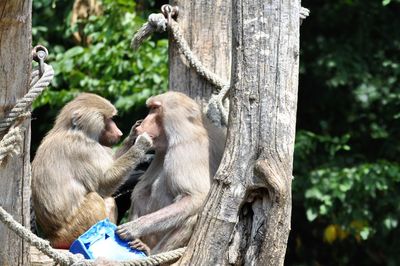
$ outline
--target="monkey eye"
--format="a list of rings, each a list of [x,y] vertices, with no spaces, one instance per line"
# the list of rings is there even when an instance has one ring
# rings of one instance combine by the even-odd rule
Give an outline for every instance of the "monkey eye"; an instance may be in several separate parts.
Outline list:
[[[156,110],[160,109],[161,105],[155,104],[153,104],[149,106],[149,111],[152,112],[156,111]]]
[[[150,109],[150,110],[159,108],[160,106],[161,108],[161,102],[159,101],[151,101],[149,105],[148,105]]]

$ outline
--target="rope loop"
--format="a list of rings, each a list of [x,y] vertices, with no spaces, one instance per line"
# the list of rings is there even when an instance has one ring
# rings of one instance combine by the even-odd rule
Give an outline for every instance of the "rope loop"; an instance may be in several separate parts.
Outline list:
[[[205,112],[213,124],[220,127],[227,126],[228,120],[229,101],[227,99],[230,87],[229,82],[222,79],[214,73],[205,67],[197,57],[191,50],[188,44],[181,33],[176,19],[179,13],[179,7],[166,4],[161,7],[161,13],[155,14],[151,14],[148,19],[148,22],[143,25],[133,37],[131,43],[132,49],[136,51],[144,40],[148,38],[154,31],[164,31],[168,29],[179,50],[185,57],[191,67],[201,76],[216,87],[218,93],[212,95],[205,110]]]
[[[178,6],[172,6],[168,4],[164,4],[161,8],[161,11],[164,16],[167,20],[167,23],[170,24],[172,19],[176,19],[179,13],[179,9]]]

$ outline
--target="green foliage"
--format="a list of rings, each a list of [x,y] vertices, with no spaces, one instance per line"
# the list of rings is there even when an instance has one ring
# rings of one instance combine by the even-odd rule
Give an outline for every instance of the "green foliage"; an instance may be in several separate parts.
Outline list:
[[[308,207],[306,212],[308,220],[312,221],[318,217],[325,217],[329,218],[330,223],[340,224],[345,228],[350,228],[351,223],[355,221],[364,221],[368,222],[364,226],[369,232],[374,233],[386,234],[398,226],[398,218],[400,196],[397,192],[400,185],[400,164],[381,161],[373,164],[363,164],[352,167],[346,168],[329,167],[316,170],[311,172],[308,180],[309,186],[304,195]],[[365,240],[372,235],[361,235],[361,238]],[[334,217],[330,217],[334,213],[339,213]]]
[[[290,244],[294,251],[288,250],[288,264],[357,265],[395,265],[400,263],[400,256],[394,246],[399,245],[400,232],[398,224],[400,217],[400,165],[397,157],[400,152],[400,89],[399,85],[400,69],[400,32],[393,29],[400,26],[400,1],[378,1],[340,0],[336,1],[302,1],[303,5],[311,9],[311,15],[303,24],[301,30],[301,65],[297,132],[295,150],[293,192],[294,204],[293,229]]]
[[[51,54],[50,61],[55,70],[55,77],[52,83],[52,89],[46,92],[35,102],[34,107],[39,107],[45,105],[59,107],[80,92],[85,91],[99,94],[111,100],[121,112],[128,112],[142,105],[149,96],[167,90],[167,39],[162,39],[145,42],[137,53],[130,50],[130,41],[134,32],[146,21],[135,13],[135,5],[133,1],[121,0],[116,1],[106,0],[102,4],[103,12],[100,16],[91,16],[84,30],[91,43],[86,47],[81,46],[70,43],[47,43]],[[47,27],[36,24],[33,29],[34,39],[46,38],[46,34],[50,28],[55,31],[51,34],[58,34],[72,40],[70,24],[63,25],[59,23],[65,19],[51,22],[59,26]],[[46,6],[52,2],[44,0],[40,2],[36,1],[34,15],[38,10],[40,18],[49,14],[49,19],[54,19],[55,15],[60,13],[56,7],[60,4],[64,9],[71,6],[62,1],[55,1],[51,7]],[[63,12],[63,16],[68,21],[70,12]],[[38,19],[36,23],[42,21]]]

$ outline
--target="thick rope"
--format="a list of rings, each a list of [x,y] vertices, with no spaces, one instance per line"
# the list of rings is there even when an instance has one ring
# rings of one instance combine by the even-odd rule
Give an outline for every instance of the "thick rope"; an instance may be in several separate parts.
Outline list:
[[[204,67],[196,55],[194,55],[185,39],[184,38],[181,33],[177,22],[171,19],[169,24],[167,25],[180,51],[185,57],[188,61],[191,67],[200,75],[215,86],[220,90],[224,87],[228,85],[229,86],[228,82],[223,80],[211,71]]]
[[[56,262],[64,266],[65,265],[82,266],[97,265],[100,261],[87,260],[80,254],[74,254],[57,251],[56,249],[52,248],[48,241],[42,239],[34,234],[28,229],[23,226],[19,223],[8,213],[0,206],[0,220],[10,229],[23,239],[51,258]],[[180,258],[186,249],[185,247],[174,250],[150,256],[146,258],[128,261],[112,261],[113,265],[134,266],[152,266],[166,263],[174,261]],[[111,262],[110,260],[101,259],[105,262]]]
[[[229,101],[226,97],[228,93],[230,88],[228,84],[227,86],[224,86],[218,94],[212,94],[208,104],[205,109],[205,113],[206,113],[208,118],[212,121],[211,122],[217,126],[221,126],[221,125],[226,127],[228,124],[228,119]]]
[[[169,30],[178,47],[179,51],[183,54],[189,63],[190,66],[201,76],[215,86],[219,90],[218,94],[213,94],[210,99],[205,111],[209,119],[217,126],[227,126],[228,120],[229,101],[227,100],[227,96],[230,86],[228,82],[223,80],[211,71],[204,67],[198,58],[193,53],[180,31],[179,27],[176,21],[172,19],[173,7],[165,4],[162,8],[163,14],[151,14],[148,19],[148,22],[143,25],[134,36],[131,42],[131,47],[135,50],[137,50],[142,42],[150,36],[155,31],[161,32],[167,29]],[[310,11],[306,8],[302,7],[300,9],[300,25],[304,19],[309,16]]]
[[[45,254],[50,257],[56,262],[62,265],[71,265],[79,261],[83,260],[82,255],[74,255],[57,251],[50,246],[49,242],[40,238],[34,234],[28,229],[23,226],[19,223],[8,213],[0,206],[0,219],[5,225],[19,236]]]
[[[22,149],[23,137],[23,132],[24,130],[20,127],[16,127],[10,129],[0,142],[0,165],[2,164],[4,159],[9,155],[19,155]]]
[[[53,69],[50,65],[44,64],[44,75],[40,78],[37,77],[38,73],[34,71],[32,74],[31,88],[27,94],[23,98],[18,101],[11,111],[7,114],[5,118],[0,121],[0,135],[5,133],[6,130],[24,113],[31,107],[32,103],[42,92],[50,83],[54,75]]]
[[[85,266],[100,265],[104,264],[109,265],[112,263],[112,265],[128,266],[153,266],[168,263],[175,261],[181,257],[187,248],[185,247],[174,250],[150,256],[146,258],[127,261],[112,261],[102,258],[94,260],[82,260],[71,265],[73,266]]]
[[[191,50],[188,44],[181,33],[177,22],[171,18],[167,20],[164,14],[158,13],[160,14],[151,14],[148,19],[148,22],[143,25],[134,36],[131,42],[131,47],[135,50],[137,50],[141,43],[155,31],[165,31],[167,28],[171,34],[173,39],[176,43],[179,50],[185,57],[192,68],[201,76],[211,83],[219,90],[219,94],[213,94],[210,99],[205,111],[211,122],[218,126],[227,126],[228,120],[229,103],[226,99],[230,87],[228,82],[222,79],[205,67]]]
[[[152,34],[157,31],[158,32],[162,32],[166,30],[166,20],[163,14],[151,14],[148,18],[148,22],[143,25],[137,33],[133,37],[131,42],[131,46],[133,50],[137,50],[142,43]]]

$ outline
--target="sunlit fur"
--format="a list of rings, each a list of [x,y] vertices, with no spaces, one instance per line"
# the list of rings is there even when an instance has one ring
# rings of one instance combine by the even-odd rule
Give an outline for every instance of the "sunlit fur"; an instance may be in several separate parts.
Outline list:
[[[100,144],[98,140],[104,128],[104,118],[111,117],[116,114],[116,109],[110,102],[99,96],[92,94],[85,93],[80,95],[63,108],[57,118],[54,126],[43,140],[37,151],[32,164],[32,196],[37,222],[41,230],[50,241],[53,246],[67,248],[71,242],[96,222],[107,217],[105,206],[103,198],[110,196],[125,179],[128,174],[144,155],[145,151],[149,148],[149,142],[133,147],[115,161],[109,149]]]
[[[164,132],[166,139],[165,149],[156,149],[155,157],[149,168],[142,177],[132,193],[132,204],[130,212],[131,223],[120,226],[117,231],[122,238],[129,239],[139,237],[152,248],[152,252],[156,253],[181,247],[186,245],[193,231],[193,228],[210,187],[210,182],[216,171],[221,159],[225,142],[225,136],[224,131],[213,126],[203,116],[199,105],[187,96],[177,92],[169,92],[149,98],[147,106],[158,105],[157,111],[163,128],[159,132]]]

